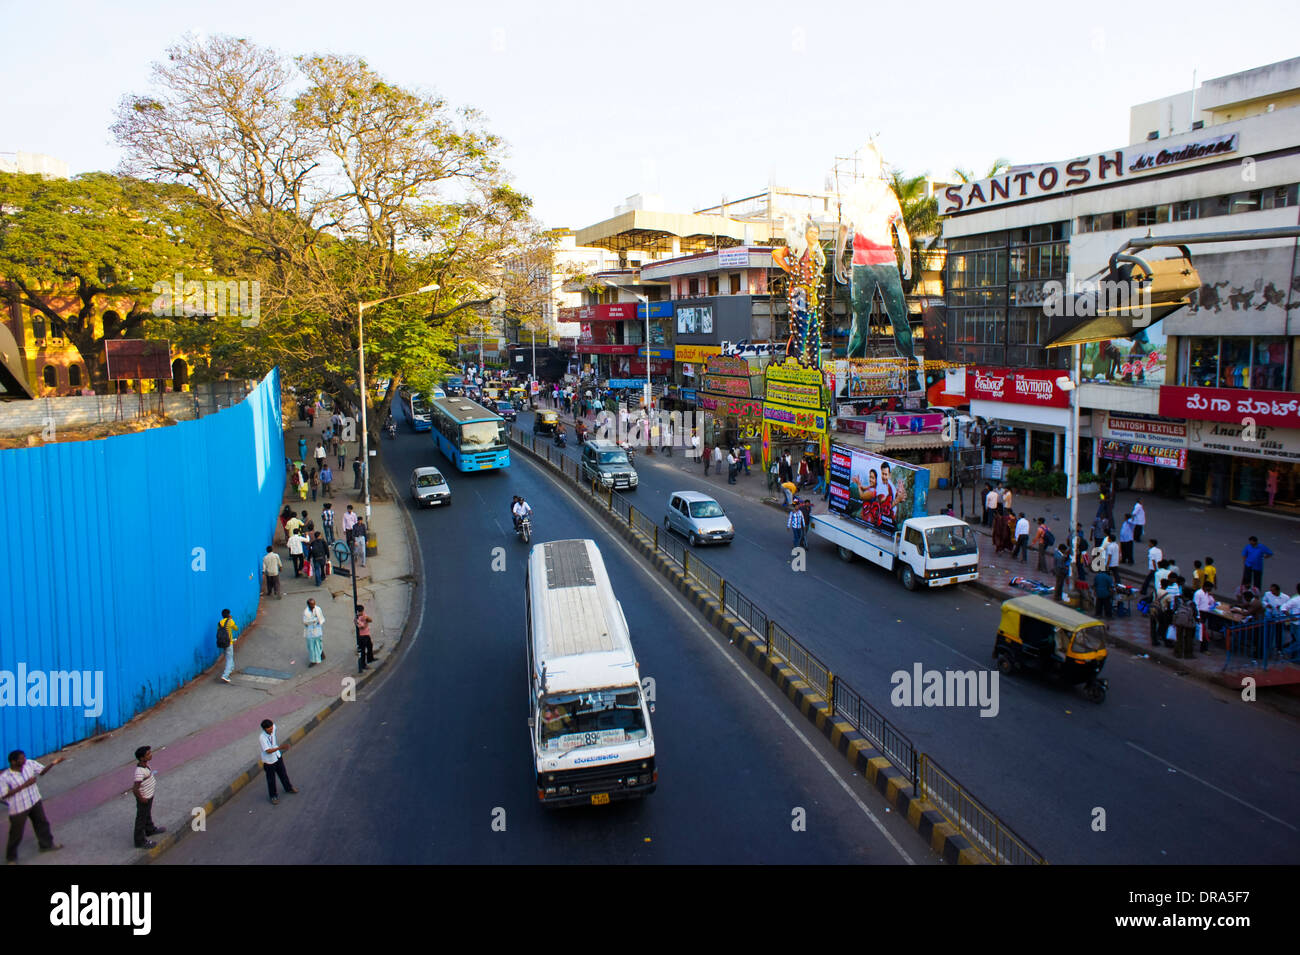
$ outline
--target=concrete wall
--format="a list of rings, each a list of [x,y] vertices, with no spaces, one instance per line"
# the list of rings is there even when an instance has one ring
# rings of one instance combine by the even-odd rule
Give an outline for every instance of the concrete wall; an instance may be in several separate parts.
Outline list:
[[[0,403],[0,435],[9,436],[27,434],[40,436],[51,424],[56,429],[68,429],[107,423],[120,419],[128,420],[142,415],[141,396],[130,394],[119,396],[113,395],[47,398]],[[194,420],[232,406],[244,400],[250,390],[249,383],[240,380],[196,386],[193,392],[167,393],[162,396],[164,414],[177,421]],[[159,407],[159,394],[143,395],[143,414],[156,413]]]

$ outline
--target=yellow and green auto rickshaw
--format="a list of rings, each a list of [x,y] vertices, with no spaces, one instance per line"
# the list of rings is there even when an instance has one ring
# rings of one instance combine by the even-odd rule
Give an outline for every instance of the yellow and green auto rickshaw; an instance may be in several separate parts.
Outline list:
[[[993,654],[1001,673],[1006,676],[1023,669],[1038,671],[1057,678],[1069,686],[1082,685],[1087,698],[1094,703],[1104,702],[1109,681],[1099,677],[1107,656],[1103,622],[1042,596],[1025,596],[1006,600],[1001,606],[1001,617]]]
[[[533,426],[533,434],[546,434],[553,435],[559,422],[558,412],[547,410],[540,410],[534,415]]]

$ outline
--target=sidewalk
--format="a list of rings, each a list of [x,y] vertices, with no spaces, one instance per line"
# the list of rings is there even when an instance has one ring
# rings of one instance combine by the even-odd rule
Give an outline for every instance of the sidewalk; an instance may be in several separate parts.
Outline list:
[[[372,527],[378,533],[379,550],[358,573],[358,599],[374,621],[371,632],[378,658],[367,673],[358,674],[350,578],[335,572],[318,589],[311,577],[295,578],[286,545],[274,542],[284,564],[280,577],[282,599],[262,596],[256,619],[237,635],[232,686],[219,683],[225,656],[212,645],[213,666],[124,727],[60,751],[67,761],[52,769],[39,783],[55,839],[65,847],[58,853],[40,854],[29,825],[19,852],[20,864],[102,865],[149,861],[181,836],[189,836],[195,809],[210,813],[244,785],[265,786],[258,763],[257,740],[262,719],[274,719],[280,743],[295,743],[342,702],[345,679],[357,678],[357,691],[387,659],[403,635],[416,592],[410,550],[411,529],[398,499],[372,503]],[[154,824],[168,828],[153,851],[133,848],[135,801],[131,791],[137,746],[151,745],[158,780],[153,811]],[[310,596],[325,613],[324,662],[308,669],[301,617]],[[361,492],[352,490],[351,462],[357,449],[355,442],[348,446],[346,477],[339,473],[331,503],[341,514],[349,503],[362,512]],[[318,418],[319,427],[309,432],[307,422],[285,423],[286,456],[297,459],[297,439],[304,435],[312,445],[327,422]],[[283,498],[299,513],[306,508],[319,529],[322,500],[299,502],[296,492]],[[294,753],[287,749],[287,766],[293,779]],[[213,632],[221,608],[212,609]],[[264,811],[275,811],[262,793]],[[297,412],[290,400],[285,411]],[[335,520],[341,537],[341,517]]]
[[[1152,536],[1159,540],[1164,553],[1178,558],[1181,569],[1190,578],[1193,560],[1211,555],[1220,569],[1218,593],[1231,598],[1241,577],[1240,550],[1252,533],[1275,552],[1265,563],[1265,585],[1277,581],[1285,593],[1293,593],[1300,576],[1300,522],[1283,516],[1203,507],[1182,501],[1124,492],[1116,496],[1117,519],[1140,497],[1147,514],[1147,535],[1134,548],[1135,565],[1121,567],[1121,582],[1140,585],[1146,573],[1146,546]],[[1242,676],[1253,676],[1261,686],[1300,680],[1300,668],[1271,661],[1267,671],[1246,661],[1224,672],[1224,651],[1221,643],[1191,660],[1174,659],[1172,648],[1150,646],[1149,618],[1136,612],[1137,598],[1132,601],[1133,615],[1107,620],[1111,644],[1208,682],[1240,689]],[[970,488],[966,488],[966,518],[979,533],[980,580],[971,586],[999,601],[1033,592],[1010,584],[1011,579],[1021,576],[1053,585],[1052,571],[1037,572],[1037,551],[1030,553],[1027,564],[993,552],[991,530],[978,524],[983,510],[970,511]],[[782,508],[781,491],[767,489],[767,478],[756,464],[747,478],[742,472],[735,485],[728,485],[725,464],[720,476],[713,467],[705,478],[702,460],[688,457],[680,446],[669,456],[658,450],[652,455],[637,453],[636,467],[674,468],[715,484],[721,492]],[[1016,512],[1023,510],[1030,519],[1044,516],[1059,541],[1065,539],[1069,514],[1068,499],[1017,495],[1014,501]],[[1097,494],[1080,497],[1078,516],[1087,531],[1099,506]],[[931,490],[931,512],[936,513],[952,499],[949,490]],[[813,514],[826,512],[826,504],[815,495]],[[561,419],[571,425],[573,419],[561,412]]]

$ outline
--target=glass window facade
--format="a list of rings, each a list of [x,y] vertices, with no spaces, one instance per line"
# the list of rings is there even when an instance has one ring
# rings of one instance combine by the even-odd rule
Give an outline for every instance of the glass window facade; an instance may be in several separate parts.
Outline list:
[[[1077,220],[1078,233],[1106,231],[1243,213],[1278,208],[1294,207],[1300,203],[1300,183],[1182,201],[1163,205],[1081,216]]]
[[[1188,387],[1207,387],[1283,391],[1289,390],[1289,350],[1286,337],[1208,337],[1194,336],[1186,339],[1182,347],[1182,360],[1180,364],[1179,384]]]

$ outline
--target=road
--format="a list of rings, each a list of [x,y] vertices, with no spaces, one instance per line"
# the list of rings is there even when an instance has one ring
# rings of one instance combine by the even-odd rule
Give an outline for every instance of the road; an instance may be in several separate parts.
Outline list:
[[[941,864],[910,829],[776,692],[601,523],[521,454],[506,471],[462,476],[450,469],[426,434],[414,436],[404,427],[396,441],[384,441],[387,468],[402,489],[413,466],[431,464],[447,469],[454,505],[413,514],[426,578],[422,624],[383,676],[286,754],[286,766],[300,793],[270,806],[260,778],[210,817],[207,833],[191,834],[161,860],[169,864],[340,863],[810,863]],[[508,532],[511,494],[523,493],[533,505],[535,540],[593,537],[600,546],[631,627],[642,675],[655,678],[658,791],[643,801],[550,812],[537,805],[527,733],[523,576],[527,548]],[[498,548],[504,548],[505,571],[491,570]]]
[[[910,738],[1050,860],[1057,863],[1151,864],[1290,863],[1300,849],[1300,815],[1293,797],[1300,770],[1296,720],[1113,648],[1104,674],[1111,680],[1108,700],[1098,707],[1078,693],[1024,675],[1000,680],[1000,709],[996,718],[981,717],[975,708],[891,707],[892,675],[920,663],[925,669],[989,669],[998,619],[997,602],[965,587],[909,594],[885,571],[860,561],[846,565],[827,542],[811,537],[806,572],[791,571],[790,538],[781,512],[733,492],[723,479],[704,478],[701,463],[687,464],[679,449],[672,457],[637,455],[640,487],[628,499],[660,524],[669,491],[698,490],[714,495],[731,516],[738,533],[733,546],[697,549],[698,555],[798,638],[908,734]],[[517,426],[530,431],[532,417],[524,412]],[[1093,829],[1100,810],[1104,812],[1105,831]],[[765,481],[757,469],[741,482]]]

